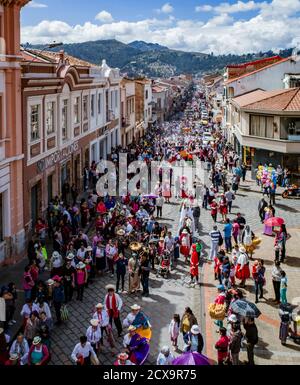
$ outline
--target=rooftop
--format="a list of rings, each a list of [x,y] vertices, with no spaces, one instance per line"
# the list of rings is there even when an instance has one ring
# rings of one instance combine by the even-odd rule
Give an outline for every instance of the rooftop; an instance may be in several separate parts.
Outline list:
[[[229,84],[243,78],[247,77],[264,70],[270,68],[274,66],[290,60],[292,59],[289,57],[287,58],[281,58],[281,60],[279,61],[274,62],[271,64],[266,65],[260,68],[255,70],[236,77],[231,79],[229,78],[225,83],[225,84]]]
[[[300,112],[300,88],[292,88],[288,89],[269,91],[257,90],[241,96],[234,98],[233,97],[233,101],[241,107],[248,110],[258,110],[279,111],[283,111],[290,112],[295,111]]]

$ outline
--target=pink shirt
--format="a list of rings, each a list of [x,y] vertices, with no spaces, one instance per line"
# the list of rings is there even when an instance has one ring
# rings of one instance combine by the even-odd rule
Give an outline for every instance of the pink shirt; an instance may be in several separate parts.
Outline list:
[[[81,285],[85,283],[85,272],[80,270],[78,271],[77,272],[77,281],[78,285]]]

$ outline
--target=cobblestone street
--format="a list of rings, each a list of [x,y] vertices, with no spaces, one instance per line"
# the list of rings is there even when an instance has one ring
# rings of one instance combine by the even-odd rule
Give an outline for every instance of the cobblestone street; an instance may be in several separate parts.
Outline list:
[[[153,336],[151,342],[151,353],[147,363],[154,364],[160,348],[164,345],[170,345],[168,330],[169,323],[175,313],[182,315],[185,307],[190,306],[193,310],[198,320],[204,335],[206,353],[210,359],[216,360],[216,353],[214,343],[217,337],[213,323],[210,318],[206,316],[207,302],[213,300],[216,290],[211,266],[204,264],[201,273],[201,287],[190,288],[188,284],[189,278],[189,270],[182,260],[172,272],[169,280],[151,274],[150,285],[150,297],[144,299],[139,295],[121,295],[124,302],[121,319],[125,318],[130,311],[130,306],[136,303],[140,304],[145,312],[150,318],[153,331]],[[70,355],[80,335],[85,333],[96,304],[103,301],[105,294],[105,286],[113,281],[107,275],[102,278],[97,278],[94,284],[85,291],[84,302],[74,301],[68,306],[70,315],[69,321],[52,332],[52,364],[60,364],[71,365]],[[281,362],[282,358],[288,363],[298,362],[300,353],[295,344],[292,350],[279,348],[280,342],[278,338],[279,321],[278,309],[272,308],[264,304],[259,304],[264,315],[258,322],[259,333],[265,343],[261,343],[256,353],[261,358],[257,359],[257,364],[271,364],[267,361],[272,357],[272,364]],[[245,192],[241,190],[238,194],[233,207],[231,218],[238,212],[242,213],[256,234],[261,237],[262,226],[258,221],[257,205],[261,195],[255,192]],[[285,218],[288,230],[300,228],[300,200],[283,200],[279,196],[276,207],[277,215]],[[287,253],[288,257],[286,270],[289,277],[290,287],[290,294],[295,298],[300,296],[299,288],[296,284],[300,274],[300,264],[297,258],[294,241],[289,241]],[[172,229],[173,235],[177,232],[179,217],[179,203],[173,200],[172,204],[165,204],[163,210],[163,219],[161,223],[165,224]],[[268,238],[263,240],[260,248],[257,252],[257,256],[267,260],[267,285],[268,294],[272,292],[271,285],[270,270],[273,258],[272,239]],[[201,209],[201,230],[200,237],[204,244],[206,253],[209,248],[209,232],[213,226],[209,211]],[[112,364],[115,360],[106,343],[99,356],[101,364]],[[118,339],[115,333],[117,344],[116,353],[122,350],[123,337]],[[245,292],[253,300],[253,284],[249,281],[249,290]],[[179,337],[179,349],[183,347],[182,337]],[[298,235],[298,230],[293,230],[293,240]],[[221,223],[218,228],[224,228]],[[272,297],[272,293],[267,295]]]

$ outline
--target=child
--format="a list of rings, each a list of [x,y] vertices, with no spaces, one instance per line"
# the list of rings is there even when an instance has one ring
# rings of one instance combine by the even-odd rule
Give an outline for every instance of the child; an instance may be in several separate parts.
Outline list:
[[[236,285],[235,278],[236,267],[235,266],[233,263],[230,263],[230,279],[231,287],[234,287]]]
[[[180,317],[178,314],[174,314],[173,320],[170,322],[169,329],[170,338],[172,342],[172,345],[175,352],[178,348],[178,346],[177,342],[180,331]]]
[[[282,304],[287,304],[287,295],[286,297],[287,289],[287,280],[286,273],[283,271],[281,271],[281,276],[280,293],[280,300]]]

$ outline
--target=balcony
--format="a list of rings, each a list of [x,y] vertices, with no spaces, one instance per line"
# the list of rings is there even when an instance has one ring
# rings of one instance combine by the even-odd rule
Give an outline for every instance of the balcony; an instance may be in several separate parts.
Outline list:
[[[130,120],[129,117],[122,117],[122,127],[125,128],[129,126],[130,126],[131,122],[130,124]]]

